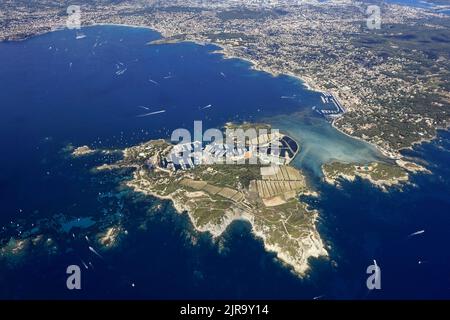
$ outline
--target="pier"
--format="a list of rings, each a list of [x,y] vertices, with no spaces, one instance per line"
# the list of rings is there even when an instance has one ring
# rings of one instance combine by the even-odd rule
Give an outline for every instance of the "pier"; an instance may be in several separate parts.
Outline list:
[[[319,108],[316,106],[313,107],[314,110],[320,114],[325,117],[331,117],[333,118],[341,116],[345,111],[345,110],[338,100],[334,97],[334,95],[328,92],[324,92],[321,96],[321,97],[323,104],[328,105],[332,104],[334,107],[334,109],[323,109]]]

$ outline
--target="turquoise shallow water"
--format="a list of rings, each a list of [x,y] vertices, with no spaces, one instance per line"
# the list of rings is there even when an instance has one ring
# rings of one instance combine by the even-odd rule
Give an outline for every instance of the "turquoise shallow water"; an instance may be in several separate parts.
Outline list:
[[[448,297],[449,256],[445,246],[449,223],[448,210],[449,206],[448,133],[443,132],[438,141],[418,147],[411,155],[426,159],[435,174],[413,177],[417,186],[386,194],[361,181],[337,189],[320,183],[320,165],[328,160],[367,161],[380,157],[371,146],[341,134],[311,109],[321,101],[319,93],[307,90],[298,80],[284,76],[276,77],[249,69],[249,64],[236,59],[226,60],[212,52],[217,48],[189,43],[160,46],[146,46],[147,42],[159,36],[150,30],[112,26],[83,28],[86,38],[77,40],[73,31],[58,31],[16,43],[0,43],[0,59],[10,63],[0,65],[0,146],[4,155],[0,160],[0,239],[3,247],[12,239],[45,235],[45,245],[28,245],[20,254],[0,260],[0,298],[312,298],[319,295],[327,298]],[[330,259],[312,260],[312,271],[306,279],[299,279],[275,259],[274,254],[265,252],[261,242],[252,236],[248,223],[235,222],[223,237],[214,243],[208,235],[194,232],[187,216],[176,214],[169,202],[139,196],[117,187],[127,174],[93,174],[90,169],[97,164],[114,161],[113,155],[71,160],[62,150],[69,144],[99,147],[124,147],[154,138],[167,138],[174,128],[192,129],[194,120],[202,120],[205,128],[220,127],[227,121],[268,121],[300,140],[302,151],[294,164],[310,172],[321,195],[320,199],[305,199],[321,212],[318,227],[330,250]],[[383,267],[384,291],[375,293],[365,289],[365,270],[374,258]],[[89,265],[83,272],[83,291],[70,293],[65,287],[65,269],[68,264]],[[127,231],[120,237],[117,247],[103,251],[93,239],[112,225]],[[163,109],[167,112],[150,117],[139,117],[141,113]],[[408,234],[426,228],[425,236],[409,239]],[[101,252],[103,258],[96,257],[89,245]],[[414,285],[409,282],[411,278],[417,279]],[[419,266],[418,260],[428,261]]]
[[[309,112],[299,112],[294,114],[282,115],[267,119],[273,126],[288,133],[292,137],[300,143],[301,151],[293,161],[293,165],[311,171],[317,176],[322,176],[321,167],[324,163],[333,161],[352,162],[356,162],[365,163],[376,160],[385,160],[377,149],[366,143],[349,137],[332,127],[330,123],[324,121]]]

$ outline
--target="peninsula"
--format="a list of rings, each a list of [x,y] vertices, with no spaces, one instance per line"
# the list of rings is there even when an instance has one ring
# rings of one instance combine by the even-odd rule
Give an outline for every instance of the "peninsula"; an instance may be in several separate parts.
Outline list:
[[[327,252],[316,228],[317,211],[308,209],[307,204],[298,199],[301,194],[309,195],[312,193],[304,174],[288,164],[295,154],[287,151],[300,150],[296,142],[283,134],[259,135],[257,141],[259,149],[275,142],[280,142],[282,147],[279,155],[270,154],[272,151],[257,154],[257,164],[239,163],[239,160],[248,159],[250,153],[255,153],[255,147],[250,140],[244,147],[226,148],[213,143],[206,146],[198,154],[189,152],[189,145],[174,145],[164,140],[154,140],[122,150],[122,159],[112,164],[104,164],[95,169],[100,170],[113,170],[127,168],[134,168],[132,178],[123,183],[134,191],[159,198],[171,200],[179,213],[187,212],[195,228],[202,232],[210,232],[214,238],[220,236],[234,220],[245,220],[251,224],[253,233],[262,240],[266,249],[275,253],[280,260],[292,267],[296,274],[303,276],[308,269],[308,259],[312,257],[326,256]],[[203,163],[197,164],[192,160],[199,156],[205,159],[214,156],[216,160],[221,158],[225,159],[227,151],[232,153],[234,162],[219,161],[209,164]],[[173,157],[181,151],[185,155],[177,164]],[[271,164],[267,164],[268,157],[272,157]],[[284,145],[288,150],[283,153]],[[289,140],[289,145],[282,143]]]

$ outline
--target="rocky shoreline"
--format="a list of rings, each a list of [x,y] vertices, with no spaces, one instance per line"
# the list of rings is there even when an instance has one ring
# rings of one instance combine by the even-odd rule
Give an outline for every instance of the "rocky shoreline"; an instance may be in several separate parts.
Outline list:
[[[220,224],[215,224],[209,223],[203,226],[198,225],[195,218],[192,214],[191,208],[180,200],[173,194],[164,196],[148,188],[142,188],[139,181],[140,179],[139,174],[135,172],[132,180],[126,182],[126,185],[135,192],[137,192],[163,200],[170,200],[178,214],[188,213],[187,214],[196,231],[210,233],[214,239],[223,235],[232,222],[241,220],[250,223],[252,227],[251,229],[254,236],[262,241],[266,251],[275,253],[280,260],[287,265],[292,267],[297,275],[304,276],[310,268],[309,263],[309,258],[316,258],[328,256],[325,246],[317,231],[310,233],[309,237],[305,237],[304,242],[304,248],[300,248],[302,252],[301,258],[295,259],[279,246],[268,243],[267,236],[264,232],[263,228],[259,228],[255,223],[253,215],[243,210],[226,210],[225,215]],[[316,223],[319,213],[316,211],[308,211],[314,215],[314,223]]]

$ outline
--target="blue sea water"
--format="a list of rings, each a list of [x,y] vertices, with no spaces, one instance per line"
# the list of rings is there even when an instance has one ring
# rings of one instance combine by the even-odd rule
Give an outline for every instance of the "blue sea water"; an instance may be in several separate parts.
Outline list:
[[[386,2],[394,4],[396,4],[413,7],[427,9],[434,10],[440,13],[445,14],[450,14],[450,10],[446,9],[442,10],[441,8],[439,11],[439,6],[443,6],[433,3],[433,1],[415,0],[386,0]]]
[[[45,234],[44,240],[0,261],[0,298],[234,298],[311,299],[318,296],[329,299],[350,298],[450,298],[450,254],[446,247],[447,232],[450,225],[449,209],[450,179],[449,156],[450,134],[441,131],[438,140],[418,147],[408,155],[424,160],[434,174],[413,176],[414,184],[385,194],[364,181],[346,183],[339,189],[321,183],[320,165],[331,160],[368,162],[382,157],[373,147],[339,133],[311,109],[320,102],[320,94],[306,89],[299,80],[284,76],[276,77],[250,69],[249,63],[234,59],[225,59],[212,52],[218,48],[190,43],[150,46],[148,42],[159,37],[157,33],[145,29],[114,26],[98,26],[82,29],[87,38],[77,40],[75,32],[67,30],[50,33],[21,42],[0,43],[0,72],[0,147],[2,151],[0,175],[0,238],[3,248],[10,238],[35,238]],[[72,160],[63,149],[69,144],[114,148],[128,146],[154,138],[168,138],[175,128],[193,129],[193,120],[202,120],[204,128],[219,127],[229,121],[267,121],[298,139],[303,149],[294,164],[305,170],[321,195],[319,199],[304,199],[321,212],[318,227],[329,249],[330,257],[311,261],[311,272],[302,280],[263,248],[262,243],[251,234],[250,224],[234,222],[224,236],[214,242],[208,234],[198,234],[192,227],[187,216],[176,214],[170,203],[136,195],[119,188],[121,175],[111,173],[95,174],[91,170],[96,164],[114,160],[114,155]],[[113,248],[103,251],[93,240],[95,235],[112,226],[120,226],[127,231]],[[69,264],[88,265],[83,270],[82,291],[67,291],[65,269]],[[366,268],[375,258],[382,271],[382,290],[375,292],[366,289]],[[138,116],[159,109],[167,112],[146,117]],[[412,232],[426,229],[423,235],[408,237]],[[97,257],[88,246],[95,246],[103,258]]]

